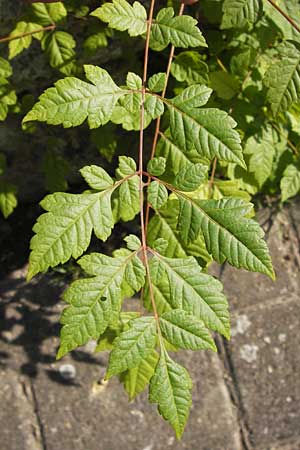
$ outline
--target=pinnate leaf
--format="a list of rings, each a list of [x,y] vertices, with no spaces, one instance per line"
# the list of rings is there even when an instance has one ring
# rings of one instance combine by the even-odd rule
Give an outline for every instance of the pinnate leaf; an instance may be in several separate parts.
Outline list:
[[[186,369],[175,362],[168,356],[165,350],[163,350],[150,383],[150,389],[149,402],[158,404],[158,410],[164,419],[168,421],[175,431],[177,438],[180,438],[184,430],[184,428],[188,418],[189,412],[192,402],[191,394],[192,382]]]

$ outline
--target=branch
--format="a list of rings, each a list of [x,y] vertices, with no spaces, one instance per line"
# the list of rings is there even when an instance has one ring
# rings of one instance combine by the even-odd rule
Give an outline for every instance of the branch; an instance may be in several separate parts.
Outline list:
[[[44,27],[31,31],[25,33],[21,33],[16,35],[11,35],[4,37],[0,38],[0,43],[14,40],[31,35],[45,31],[53,30],[57,27],[55,26],[57,25],[54,24]]]
[[[296,29],[300,34],[300,26],[286,13],[276,4],[274,0],[267,0],[287,21],[291,24],[294,29]]]

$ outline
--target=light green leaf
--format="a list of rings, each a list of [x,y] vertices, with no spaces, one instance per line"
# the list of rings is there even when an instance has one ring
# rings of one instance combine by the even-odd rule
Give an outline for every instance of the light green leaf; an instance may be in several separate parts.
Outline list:
[[[3,78],[7,78],[11,76],[13,72],[12,73],[12,68],[9,62],[3,58],[1,56],[0,59],[0,79]]]
[[[159,92],[163,91],[166,81],[166,74],[161,72],[159,73],[157,73],[151,76],[148,81],[148,86],[150,90],[151,91],[156,93]]]
[[[177,175],[175,179],[174,184],[180,191],[195,191],[199,186],[202,183],[207,179],[207,175],[208,167],[202,164],[198,163],[199,164],[189,164],[182,168]]]
[[[119,178],[121,178],[134,174],[136,171],[136,164],[133,158],[125,156],[119,156],[119,164],[116,173]]]
[[[107,37],[104,31],[98,31],[100,32],[94,34],[90,36],[85,40],[83,45],[85,50],[89,53],[93,53],[102,47],[107,47],[108,43]]]
[[[150,383],[150,387],[149,402],[158,404],[158,410],[164,419],[168,421],[175,431],[177,438],[180,438],[184,430],[185,425],[188,419],[189,412],[192,402],[191,394],[192,382],[186,369],[173,361],[167,354],[165,350],[163,350],[153,376]]]
[[[174,16],[174,12],[173,8],[161,8],[152,24],[151,30],[150,45],[152,49],[157,50],[157,49],[161,50],[171,44],[177,47],[187,48],[188,47],[208,47],[201,32],[197,26],[197,21],[190,16],[185,15],[181,16]]]
[[[160,209],[166,202],[168,198],[168,192],[165,186],[160,183],[157,181],[152,181],[148,187],[147,192],[147,199],[148,201],[154,209]]]
[[[267,99],[270,104],[273,115],[276,116],[279,112],[286,111],[293,102],[299,102],[300,98],[300,44],[295,42],[283,41],[277,48],[279,57],[279,61],[276,61],[270,66],[265,75],[264,82],[268,89],[267,92]]]
[[[12,38],[17,36],[21,36],[20,37],[13,39],[9,41],[9,59],[12,59],[22,52],[23,50],[28,48],[32,41],[32,37],[39,38],[42,36],[42,33],[34,34],[26,34],[31,33],[36,30],[40,30],[41,28],[40,24],[22,21],[21,21],[16,24],[16,26],[10,34],[11,39]]]
[[[217,262],[222,263],[226,261],[238,268],[242,267],[250,271],[255,271],[267,274],[273,279],[275,278],[271,260],[266,243],[263,239],[264,233],[257,222],[245,217],[252,209],[252,203],[246,203],[242,200],[233,198],[217,200],[197,200],[181,195],[178,195],[180,203],[179,231],[184,242],[192,241],[201,233],[204,237],[207,248]]]
[[[80,172],[83,177],[92,189],[98,190],[100,191],[105,190],[112,186],[113,186],[114,182],[113,180],[103,168],[95,165],[90,165],[92,166],[86,166],[80,170]]]
[[[75,59],[76,55],[74,50],[76,43],[72,35],[63,31],[55,31],[55,32],[46,34],[42,40],[42,47],[49,59],[51,66],[59,70],[66,75],[72,75],[76,69]]]
[[[135,251],[140,249],[142,244],[141,243],[140,239],[136,236],[131,234],[124,238],[124,240],[127,244],[127,248],[130,250]]]
[[[208,84],[208,67],[206,63],[201,59],[201,55],[194,51],[187,51],[181,53],[177,56],[174,59],[171,66],[171,73],[175,79],[181,82],[186,82],[190,85],[199,83],[200,84]]]
[[[180,309],[200,320],[209,328],[220,333],[229,339],[230,333],[230,329],[228,307],[227,301],[222,292],[222,286],[220,282],[209,275],[202,272],[200,267],[194,257],[180,258],[167,258],[157,254],[150,261],[150,268],[151,280],[154,287],[154,295],[156,301],[156,293],[159,292],[165,304],[165,308],[158,313],[166,312],[171,309]],[[146,281],[146,287],[145,292],[147,305],[147,297],[149,296],[148,281]]]
[[[187,153],[191,150],[195,149],[202,156],[212,160],[215,157],[225,161],[234,162],[245,168],[239,134],[234,129],[236,122],[224,111],[213,108],[201,109],[187,105],[184,101],[184,96],[185,92],[191,93],[193,86],[190,86],[180,95],[171,100],[166,101],[168,107],[170,112],[170,129],[173,140],[177,146],[181,148],[182,152]],[[199,106],[201,97],[195,96],[195,104]],[[187,95],[187,102],[192,101],[190,95]]]
[[[165,338],[172,344],[180,348],[195,350],[202,349],[206,350],[209,349],[217,351],[214,341],[206,327],[204,325],[202,321],[187,313],[184,310],[176,309],[165,313],[160,318],[160,327]]]
[[[156,344],[157,334],[155,318],[153,317],[144,316],[133,320],[129,323],[130,329],[120,334],[120,335],[114,342],[113,349],[110,355],[108,369],[106,378],[109,378],[114,375],[123,372],[136,366],[144,359],[150,355]]]
[[[85,65],[85,72],[87,77],[93,84],[88,83],[73,77],[67,77],[56,82],[54,87],[48,89],[40,96],[39,101],[25,117],[22,122],[37,120],[53,125],[57,125],[61,124],[66,128],[80,125],[87,119],[90,128],[96,128],[108,122],[119,97],[123,95],[127,91],[122,91],[114,82],[110,76],[105,70],[95,66]]]
[[[5,218],[6,218],[13,212],[17,205],[17,199],[16,194],[17,190],[16,186],[10,183],[0,180],[0,209],[4,217]]]
[[[286,201],[287,199],[296,195],[300,190],[300,171],[298,167],[295,165],[291,164],[286,167],[286,168],[284,172],[283,177],[281,180],[280,185],[281,190],[282,202]]]
[[[123,182],[117,192],[116,191],[113,197],[114,217],[115,222],[120,220],[127,221],[133,220],[135,216],[139,213],[140,209],[140,183],[139,176],[135,175]]]
[[[155,249],[155,243],[157,239],[162,238],[167,242],[167,246],[164,250],[160,249],[159,252],[165,256],[172,258],[182,258],[186,256],[191,255],[201,259],[205,263],[209,262],[211,258],[206,249],[204,238],[199,234],[195,241],[187,243],[184,242],[179,234],[178,229],[179,203],[176,197],[169,198],[169,199],[165,205],[152,217],[149,223],[147,237],[149,246]]]
[[[148,162],[147,166],[147,170],[151,175],[158,176],[162,175],[165,171],[166,167],[166,159],[163,157],[154,157]]]
[[[221,29],[236,28],[241,28],[246,27],[256,22],[262,13],[263,3],[262,5],[262,0],[225,0],[223,4],[223,16],[221,25]]]
[[[70,304],[63,312],[61,319],[63,326],[60,337],[61,344],[56,358],[60,358],[70,351],[87,342],[91,339],[97,339],[106,329],[108,325],[116,323],[120,312],[122,297],[121,290],[121,286],[126,266],[134,254],[130,254],[129,257],[118,258],[114,258],[99,254],[92,254],[84,257],[78,262],[88,274],[96,276],[75,281],[71,285],[66,291],[64,295],[64,300]]]
[[[249,154],[250,156],[248,164],[248,168],[249,172],[252,172],[260,187],[263,185],[270,175],[272,171],[272,167],[275,154],[275,150],[273,142],[271,138],[272,129],[266,129],[265,131],[251,137],[247,140],[246,145],[244,151],[245,154]]]
[[[136,36],[144,34],[147,28],[147,14],[145,9],[138,1],[134,2],[132,6],[126,0],[113,0],[111,4],[109,1],[91,13],[91,15],[96,17],[105,22],[112,28],[121,31],[125,31],[127,30],[130,36]]]
[[[48,196],[41,202],[41,206],[48,212],[39,217],[33,229],[36,234],[31,241],[31,249],[28,279],[30,279],[39,272],[45,271],[49,267],[53,267],[70,259],[71,257],[78,258],[87,248],[91,239],[91,235],[93,230],[98,238],[105,241],[111,233],[114,224],[111,206],[111,195],[114,187],[112,187],[104,191],[90,194],[80,194],[56,193]]]
[[[47,26],[48,25],[57,23],[63,20],[67,15],[67,11],[65,7],[62,2],[49,3],[47,4],[40,2],[31,5],[30,11],[33,16],[34,21],[43,26]]]
[[[197,85],[192,85],[183,90],[181,93],[171,100],[172,104],[178,107],[178,108],[182,107],[197,108],[205,105],[208,101],[212,93],[212,89],[211,89],[204,85],[200,85],[196,84]]]
[[[134,399],[135,397],[145,389],[153,375],[158,361],[158,356],[157,351],[153,350],[148,357],[142,360],[138,365],[122,374],[120,379],[123,381],[124,387],[128,395],[130,400]]]

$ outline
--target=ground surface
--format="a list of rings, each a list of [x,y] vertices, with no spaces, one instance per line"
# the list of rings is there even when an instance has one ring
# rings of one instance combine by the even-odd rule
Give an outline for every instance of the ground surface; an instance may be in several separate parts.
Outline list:
[[[55,353],[58,342],[58,316],[64,305],[58,300],[63,288],[53,276],[44,276],[26,284],[24,278],[26,267],[10,272],[0,283],[1,308],[0,367],[0,450],[168,450],[300,450],[300,333],[299,329],[300,307],[300,203],[294,203],[281,212],[272,215],[270,209],[261,210],[260,219],[266,231],[277,275],[276,284],[259,274],[251,274],[226,266],[213,268],[214,274],[222,279],[231,306],[233,335],[229,344],[218,339],[219,355],[208,353],[184,353],[177,357],[190,369],[194,383],[193,395],[194,401],[188,425],[182,441],[178,443],[169,427],[158,417],[155,406],[148,406],[146,394],[139,397],[136,402],[130,403],[117,379],[103,383],[106,355],[93,356],[91,347],[75,352],[60,362],[55,362]],[[76,373],[71,381],[65,379],[64,364],[71,364]]]

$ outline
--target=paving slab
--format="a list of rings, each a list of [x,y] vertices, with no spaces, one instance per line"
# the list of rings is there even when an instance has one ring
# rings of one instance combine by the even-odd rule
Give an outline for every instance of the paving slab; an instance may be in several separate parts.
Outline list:
[[[299,296],[291,295],[277,298],[273,303],[265,303],[264,307],[233,316],[233,337],[227,348],[230,361],[232,366],[234,381],[240,400],[241,408],[248,431],[250,444],[256,449],[280,448],[280,443],[291,439],[300,441],[300,356],[299,352],[300,342],[299,324],[300,310]],[[296,446],[290,449],[296,450]]]
[[[214,274],[220,276],[224,286],[225,293],[227,294],[231,311],[243,310],[244,308],[255,307],[271,301],[278,296],[288,296],[294,293],[300,293],[299,274],[299,269],[296,264],[295,256],[299,250],[295,244],[291,227],[291,221],[287,211],[283,210],[274,219],[274,223],[270,225],[266,236],[276,275],[276,281],[271,280],[270,278],[262,274],[249,272],[241,269],[237,269],[226,263],[221,269],[214,267]],[[262,216],[260,222],[263,223]]]

